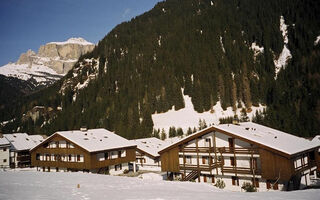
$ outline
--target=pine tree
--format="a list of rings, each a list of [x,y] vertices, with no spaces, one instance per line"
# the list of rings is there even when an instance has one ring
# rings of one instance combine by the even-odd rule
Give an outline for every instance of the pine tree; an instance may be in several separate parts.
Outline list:
[[[191,127],[189,127],[187,131],[187,135],[191,135],[193,133]]]
[[[160,129],[156,130],[158,129],[154,129],[153,132],[153,137],[155,137],[159,139],[160,139]]]
[[[249,120],[249,116],[248,118],[246,110],[247,109],[243,108],[241,110],[240,122],[248,122]]]
[[[184,133],[183,134],[183,130],[180,126],[177,130],[177,136],[178,136],[182,137]]]
[[[169,130],[169,136],[170,138],[175,137],[177,136],[177,132],[175,127],[170,127]]]
[[[162,129],[161,134],[161,140],[165,140],[167,138],[166,133],[164,129]]]
[[[197,131],[196,127],[193,128],[193,133],[196,133]]]

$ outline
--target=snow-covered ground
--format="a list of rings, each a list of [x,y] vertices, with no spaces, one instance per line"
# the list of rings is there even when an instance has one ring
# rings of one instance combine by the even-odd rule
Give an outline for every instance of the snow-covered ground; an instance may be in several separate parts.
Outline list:
[[[279,56],[277,60],[274,60],[275,70],[276,75],[275,76],[275,80],[277,77],[277,75],[281,69],[286,67],[287,62],[292,56],[290,51],[287,46],[288,44],[288,33],[287,29],[288,25],[285,24],[285,21],[283,16],[281,16],[280,19],[280,30],[282,34],[284,41],[284,46],[282,51]]]
[[[218,189],[209,184],[203,183],[181,182],[174,182],[159,180],[155,180],[149,177],[154,177],[157,175],[144,174],[149,178],[126,177],[92,174],[79,172],[75,173],[55,172],[13,171],[7,172],[0,172],[0,200],[35,200],[39,199],[48,200],[55,200],[59,199],[70,200],[93,200],[106,199],[115,200],[119,199],[123,200],[127,199],[136,200],[162,200],[166,199],[197,200],[205,199],[242,200],[242,199],[249,200],[253,199],[268,200],[316,200],[320,199],[320,189],[303,190],[290,192],[282,192],[278,191],[251,193],[226,191]]]
[[[209,111],[201,113],[195,111],[190,97],[187,95],[183,95],[184,100],[185,104],[185,108],[176,111],[172,109],[165,113],[153,114],[152,117],[154,125],[154,129],[164,129],[168,133],[169,128],[172,126],[177,127],[175,128],[181,127],[186,134],[188,127],[194,128],[199,126],[199,120],[205,120],[207,125],[214,123],[215,124],[219,124],[219,118],[223,118],[236,115],[231,106],[226,109],[228,110],[223,110],[219,101],[217,103],[213,108],[214,112]],[[251,120],[257,110],[262,111],[267,107],[261,105],[258,107],[251,107],[252,111],[250,113],[246,113]],[[240,116],[240,108],[236,112],[237,115]]]

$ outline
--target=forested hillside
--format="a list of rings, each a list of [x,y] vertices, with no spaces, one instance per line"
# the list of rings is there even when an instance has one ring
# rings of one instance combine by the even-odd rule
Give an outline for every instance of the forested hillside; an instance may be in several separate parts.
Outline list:
[[[320,46],[315,42],[320,33],[320,2],[310,0],[280,0],[260,1],[250,0],[246,1],[236,0],[169,0],[159,3],[150,11],[116,27],[102,39],[92,52],[82,56],[68,75],[51,87],[29,96],[1,116],[1,121],[16,119],[1,129],[5,132],[22,131],[50,134],[57,130],[77,129],[84,125],[89,128],[104,127],[128,138],[137,138],[151,136],[153,128],[151,114],[165,112],[173,107],[177,110],[184,107],[181,89],[182,87],[185,94],[191,96],[195,110],[199,112],[208,111],[219,101],[224,109],[230,106],[234,109],[245,108],[248,113],[252,105],[267,104],[267,110],[256,117],[256,121],[297,135],[308,136],[319,134],[320,125]],[[50,109],[34,121],[22,115],[38,104]],[[279,72],[275,70],[275,61],[281,57],[284,47],[289,49],[291,56],[281,68]],[[282,18],[286,25],[288,42],[285,41],[284,32],[280,30]]]

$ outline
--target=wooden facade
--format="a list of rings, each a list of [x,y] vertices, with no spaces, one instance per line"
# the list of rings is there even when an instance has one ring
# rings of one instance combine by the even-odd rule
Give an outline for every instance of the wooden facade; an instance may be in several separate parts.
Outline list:
[[[174,147],[176,148],[173,148],[168,151],[166,151],[161,154],[160,153],[161,165],[161,169],[162,171],[173,172],[180,172],[179,161],[179,147]]]
[[[265,183],[272,183],[278,187],[278,183],[288,183],[296,177],[306,176],[304,172],[315,168],[319,163],[320,156],[318,152],[319,147],[308,149],[302,152],[297,153],[293,155],[289,155],[276,149],[271,148],[267,146],[216,128],[217,127],[211,127],[194,134],[160,151],[161,165],[161,171],[168,172],[177,173],[181,174],[182,180],[189,180],[197,178],[200,183],[200,176],[202,176],[203,181],[207,183],[207,177],[221,177],[230,177],[233,182],[240,177],[246,180],[252,180],[252,183],[259,186],[259,180],[264,180]],[[219,144],[218,139],[218,135],[223,138],[223,142]]]
[[[70,170],[83,170],[87,171],[94,170],[98,170],[113,165],[118,165],[124,163],[134,162],[136,158],[135,155],[136,146],[127,147],[112,149],[107,149],[103,151],[94,152],[90,152],[59,134],[55,134],[55,135],[42,143],[30,151],[31,153],[31,162],[32,166],[46,168],[55,168],[57,169],[62,168]],[[106,159],[102,160],[98,160],[99,154],[105,154],[110,155],[112,151],[116,153],[115,158],[110,157]],[[58,143],[62,141],[66,141],[66,145],[58,147],[57,146],[51,147],[48,145],[54,143],[60,144]],[[125,156],[117,155],[117,152],[121,152],[125,152]],[[72,160],[68,160],[68,156],[72,156]],[[40,159],[41,155],[43,159]]]

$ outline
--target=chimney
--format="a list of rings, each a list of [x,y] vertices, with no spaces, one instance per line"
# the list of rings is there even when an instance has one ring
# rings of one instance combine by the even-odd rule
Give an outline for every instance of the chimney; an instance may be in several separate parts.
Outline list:
[[[237,125],[241,125],[239,123],[240,121],[237,115],[234,115],[232,122],[232,124]]]

